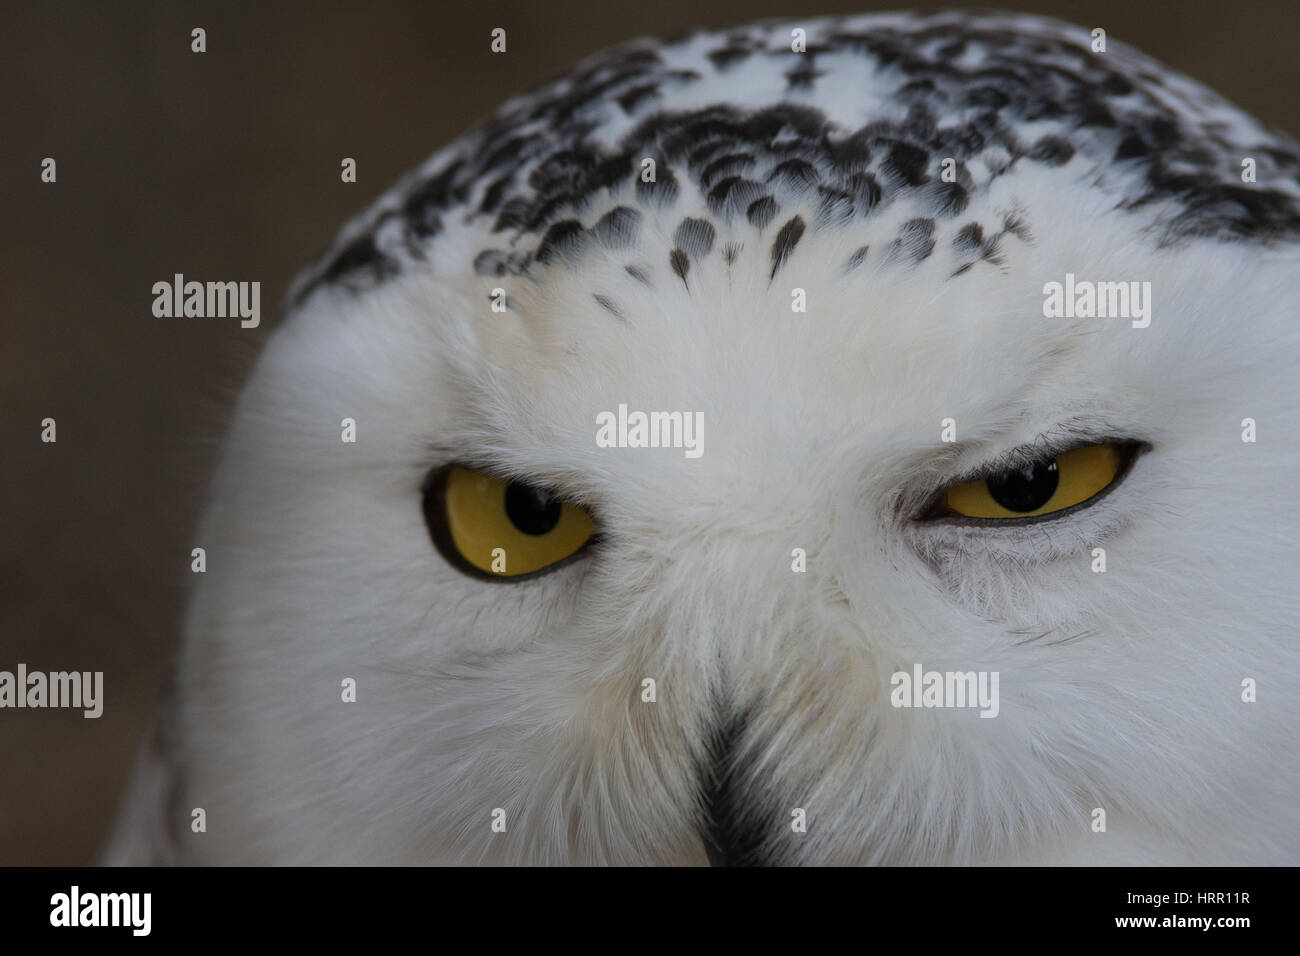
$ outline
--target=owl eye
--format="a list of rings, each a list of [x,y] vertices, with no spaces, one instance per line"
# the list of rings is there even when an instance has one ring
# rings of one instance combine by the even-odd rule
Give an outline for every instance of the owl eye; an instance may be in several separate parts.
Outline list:
[[[1043,459],[949,487],[931,513],[931,517],[956,516],[997,520],[1038,517],[1055,514],[1089,502],[1115,483],[1135,455],[1136,445],[1125,443],[1103,443],[1075,449],[1050,459]]]
[[[444,558],[457,568],[477,577],[518,579],[548,569],[577,554],[590,541],[595,526],[586,511],[530,483],[506,480],[483,472],[453,467],[437,472],[426,488],[423,501],[424,516],[433,542]]]

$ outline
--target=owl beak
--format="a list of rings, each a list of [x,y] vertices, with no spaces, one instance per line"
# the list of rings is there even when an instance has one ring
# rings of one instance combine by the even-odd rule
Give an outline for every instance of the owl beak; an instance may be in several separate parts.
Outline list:
[[[701,834],[710,866],[761,866],[771,864],[765,845],[766,829],[761,822],[769,818],[746,796],[747,782],[753,778],[747,771],[743,745],[747,720],[742,713],[720,721],[709,742],[706,761],[699,771],[700,785],[708,815]]]

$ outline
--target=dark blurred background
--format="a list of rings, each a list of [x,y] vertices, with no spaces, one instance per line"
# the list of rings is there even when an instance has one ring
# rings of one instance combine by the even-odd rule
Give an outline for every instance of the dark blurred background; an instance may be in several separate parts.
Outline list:
[[[320,252],[346,217],[509,96],[546,81],[586,54],[623,39],[768,17],[900,8],[903,3],[700,0],[379,3],[4,3],[0,16],[0,201],[5,229],[0,300],[0,670],[103,670],[105,715],[89,721],[73,710],[0,710],[0,864],[79,864],[93,861],[121,794],[139,738],[147,731],[178,636],[195,522],[234,395],[278,314],[278,304],[293,273]],[[1300,62],[1294,1],[1140,3],[1124,0],[1004,4],[1098,27],[1212,87],[1272,126],[1300,134]],[[262,327],[243,331],[236,319],[161,319],[153,317],[151,285],[180,272],[196,279],[261,280]],[[490,31],[508,29],[508,54],[489,53]],[[357,158],[358,183],[340,183],[341,158]],[[57,418],[58,443],[41,444],[40,421]],[[40,182],[42,158],[57,159],[57,184]],[[192,54],[190,30],[207,30],[207,53]]]

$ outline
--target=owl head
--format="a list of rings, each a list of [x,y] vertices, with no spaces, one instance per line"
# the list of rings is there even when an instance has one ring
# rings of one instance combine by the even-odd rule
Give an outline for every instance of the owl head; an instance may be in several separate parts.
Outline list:
[[[240,400],[197,540],[209,562],[193,594],[166,736],[168,830],[153,852],[211,862],[530,863],[1259,863],[1297,860],[1296,509],[1300,150],[1210,92],[1102,35],[1022,15],[947,13],[778,22],[622,46],[504,108],[385,193],[301,279]],[[206,808],[207,832],[189,828],[191,807]]]

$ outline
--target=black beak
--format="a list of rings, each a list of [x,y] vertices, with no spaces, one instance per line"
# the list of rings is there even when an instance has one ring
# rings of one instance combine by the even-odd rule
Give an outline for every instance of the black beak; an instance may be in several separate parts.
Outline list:
[[[751,774],[746,764],[745,747],[747,741],[745,716],[743,712],[721,719],[707,746],[705,761],[699,772],[702,794],[707,816],[702,836],[711,866],[768,866],[767,849],[773,828],[780,825],[780,817],[755,806]]]

